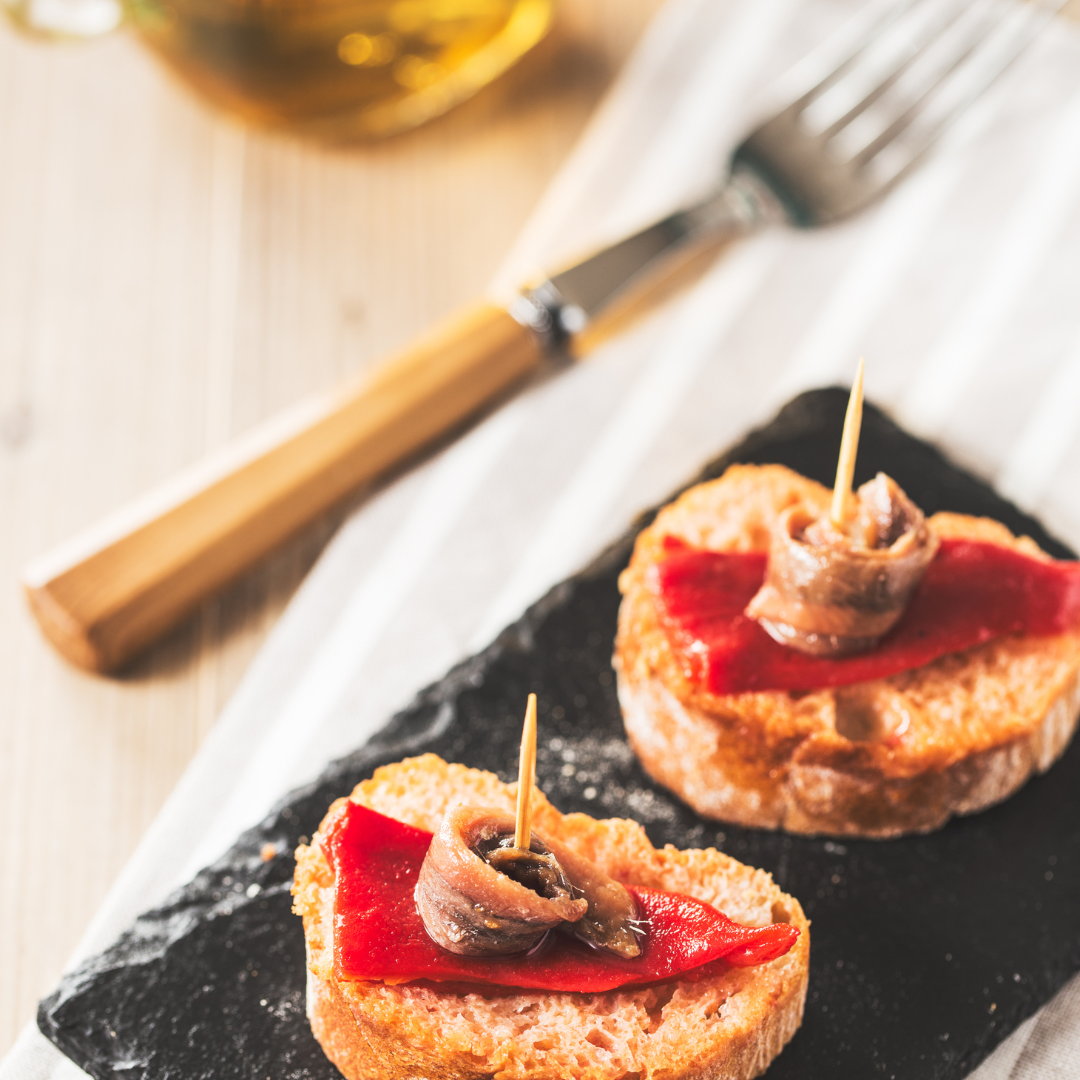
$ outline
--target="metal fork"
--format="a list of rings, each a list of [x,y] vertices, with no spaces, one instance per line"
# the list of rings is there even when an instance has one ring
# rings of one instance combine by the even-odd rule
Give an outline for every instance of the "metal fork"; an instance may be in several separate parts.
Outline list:
[[[771,224],[816,227],[843,220],[883,197],[917,166],[949,126],[996,81],[1062,7],[1067,0],[992,0],[943,3],[938,0],[902,0],[887,7],[830,71],[750,133],[734,151],[726,180],[701,203],[682,209],[522,293],[510,312],[540,335],[547,350],[557,350],[586,328],[594,317],[629,286],[650,275],[656,265],[699,241],[732,238]]]
[[[735,151],[723,182],[712,195],[520,293],[509,309],[485,303],[468,310],[381,366],[363,383],[252,439],[194,477],[184,478],[27,567],[24,582],[31,605],[48,637],[78,665],[105,672],[124,663],[210,594],[361,484],[371,481],[451,431],[555,355],[585,351],[593,332],[635,293],[635,282],[654,282],[662,269],[684,264],[698,250],[772,223],[815,227],[846,218],[884,195],[910,171],[956,117],[1002,73],[1065,0],[895,0],[830,71],[750,134]]]

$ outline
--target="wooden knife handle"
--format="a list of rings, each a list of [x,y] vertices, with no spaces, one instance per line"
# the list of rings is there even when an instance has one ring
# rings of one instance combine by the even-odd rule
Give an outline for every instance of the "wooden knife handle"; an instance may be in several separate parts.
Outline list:
[[[260,432],[221,458],[168,486],[29,565],[23,581],[32,609],[48,639],[74,664],[98,672],[110,672],[125,663],[208,596],[362,483],[369,481],[461,422],[540,364],[544,354],[536,337],[501,308],[485,303],[458,316],[379,368],[355,390],[305,410],[304,415]]]

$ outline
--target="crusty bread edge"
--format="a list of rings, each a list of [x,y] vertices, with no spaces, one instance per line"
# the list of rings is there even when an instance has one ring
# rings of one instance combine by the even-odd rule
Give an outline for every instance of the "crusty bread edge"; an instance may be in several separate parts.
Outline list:
[[[332,881],[316,835],[311,845],[298,848],[295,883],[296,910],[303,915],[308,956],[308,1013],[316,1038],[347,1080],[396,1080],[429,1076],[467,1080],[498,1076],[507,1080],[556,1075],[541,1068],[533,1071],[434,1043],[426,1047],[425,1016],[411,1015],[406,1026],[385,1023],[388,998],[407,998],[407,988],[339,982],[333,975],[330,949],[332,917]],[[789,956],[760,968],[729,971],[747,984],[738,990],[752,1007],[754,1023],[705,1058],[683,1046],[686,1063],[668,1062],[662,1070],[642,1071],[639,1077],[663,1075],[667,1080],[747,1080],[760,1074],[793,1036],[801,1021],[807,986],[809,951],[808,923],[798,902],[778,889],[769,877],[712,850],[679,852],[670,847],[657,852],[638,825],[619,820],[595,821],[582,815],[560,816],[540,794],[539,818],[551,832],[563,825],[560,840],[573,844],[575,832],[581,829],[585,847],[605,838],[605,829],[617,829],[619,842],[639,846],[653,876],[667,868],[671,877],[683,882],[695,859],[712,860],[750,888],[767,888],[775,918],[782,915],[802,931]],[[373,779],[358,787],[353,797],[379,810],[378,785],[386,782],[387,770],[379,770]],[[515,789],[477,770],[464,770],[484,779],[480,786],[490,798],[493,781],[512,800]],[[455,779],[460,782],[462,769],[429,756],[400,764],[409,767],[433,759],[440,769],[458,770]],[[545,995],[579,1002],[585,1010],[596,995]],[[586,1072],[587,1076],[621,1076],[627,1074]],[[428,1001],[441,992],[429,984]],[[461,992],[458,988],[444,991],[449,996]]]
[[[1080,669],[1054,699],[1034,731],[995,747],[971,754],[942,769],[911,777],[889,778],[858,776],[828,765],[791,763],[785,782],[765,799],[760,791],[740,787],[737,777],[727,775],[720,760],[713,758],[697,776],[680,767],[689,747],[709,744],[712,721],[706,712],[680,703],[658,677],[637,681],[629,678],[616,657],[617,689],[628,739],[646,772],[658,783],[673,791],[703,817],[751,827],[777,829],[804,835],[856,836],[879,839],[938,830],[952,817],[974,814],[1008,798],[1036,774],[1043,773],[1064,753],[1080,721]],[[875,805],[877,825],[867,825],[866,808]],[[850,816],[850,808],[860,806],[859,819]]]

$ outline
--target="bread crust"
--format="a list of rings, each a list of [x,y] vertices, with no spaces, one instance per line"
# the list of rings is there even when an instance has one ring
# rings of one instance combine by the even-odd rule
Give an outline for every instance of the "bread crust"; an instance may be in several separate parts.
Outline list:
[[[783,920],[799,928],[801,935],[787,956],[755,968],[724,968],[699,976],[598,994],[556,993],[428,982],[397,984],[337,981],[332,964],[333,879],[316,837],[297,851],[293,909],[303,917],[308,959],[307,1009],[314,1035],[347,1080],[480,1080],[534,1080],[572,1077],[581,1080],[747,1080],[762,1073],[801,1023],[808,976],[809,925],[797,901],[780,890],[767,875],[714,850],[654,849],[639,824],[622,819],[595,820],[583,814],[560,815],[540,793],[534,793],[534,828],[566,844],[624,883],[687,893],[718,906],[735,920],[756,926]],[[492,774],[446,763],[432,754],[382,768],[352,792],[352,800],[429,831],[452,804],[465,801],[513,812],[517,785],[504,785]]]
[[[953,815],[977,812],[1008,797],[1034,773],[1045,771],[1061,755],[1075,731],[1080,705],[1080,631],[1054,636],[1008,636],[873,683],[804,693],[777,691],[715,696],[690,678],[671,645],[645,580],[648,567],[662,558],[665,535],[714,551],[764,551],[781,512],[798,500],[824,513],[832,492],[781,466],[733,466],[718,480],[694,487],[665,509],[638,537],[630,564],[619,579],[623,595],[614,660],[628,739],[649,774],[707,818],[798,833],[880,838],[938,829]],[[1015,538],[1002,524],[989,520],[941,512],[928,520],[940,537],[979,539],[1013,548],[1035,558],[1048,558],[1030,538]],[[863,693],[888,703],[890,714],[905,718],[899,730],[869,733],[848,730],[845,695]]]

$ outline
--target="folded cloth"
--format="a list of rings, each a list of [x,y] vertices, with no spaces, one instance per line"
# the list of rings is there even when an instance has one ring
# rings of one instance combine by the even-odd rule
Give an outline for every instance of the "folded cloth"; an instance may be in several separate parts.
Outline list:
[[[815,232],[776,231],[730,247],[697,285],[558,377],[538,384],[360,509],[340,531],[306,581],[105,902],[72,961],[104,948],[131,919],[220,853],[290,787],[312,778],[327,760],[360,745],[413,691],[489,640],[511,619],[710,458],[800,389],[850,380],[859,354],[867,356],[867,396],[983,475],[1076,548],[1080,545],[1080,329],[1075,252],[1080,250],[1080,32],[1064,23],[1044,35],[993,92],[959,123],[928,162],[881,206],[841,226]],[[691,198],[715,181],[726,153],[769,103],[777,80],[859,7],[857,0],[670,0],[648,32],[521,237],[493,288],[496,294]],[[979,1080],[1065,1075],[1080,1056],[1080,981],[1074,981],[972,1074]],[[83,1074],[30,1027],[0,1067],[0,1080],[43,1080]]]

